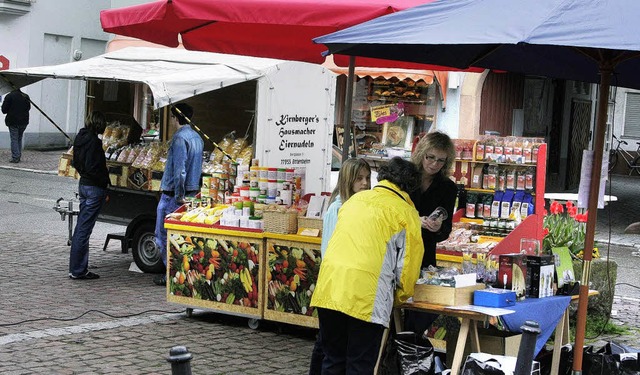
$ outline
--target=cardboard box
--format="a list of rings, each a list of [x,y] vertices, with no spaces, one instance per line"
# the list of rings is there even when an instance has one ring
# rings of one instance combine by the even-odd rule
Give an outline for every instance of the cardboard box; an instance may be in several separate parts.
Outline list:
[[[532,256],[527,256],[526,293],[527,297],[539,298],[548,297],[553,295],[554,263],[554,256],[550,255]]]
[[[473,304],[478,306],[495,307],[502,307],[511,306],[515,305],[516,299],[516,293],[513,291],[505,289],[486,289],[482,290],[476,290],[474,293],[474,299]]]
[[[504,331],[500,331],[495,328],[478,328],[478,333],[480,345],[480,349],[482,353],[497,355],[501,355],[517,357],[522,336],[522,334],[516,334]],[[455,353],[456,343],[455,336],[451,337],[448,333],[446,344],[447,352],[450,353]],[[463,356],[464,358],[471,353],[471,335],[468,335]],[[451,360],[447,357],[447,365],[451,366]]]
[[[456,288],[447,286],[432,285],[424,284],[416,284],[413,299],[416,302],[424,302],[447,306],[468,305],[473,303],[473,291],[486,288],[484,284],[477,284],[469,286]]]
[[[524,299],[526,294],[526,274],[527,270],[526,263],[526,256],[522,254],[504,254],[499,256],[499,263],[498,278],[497,282],[499,287],[503,289],[509,289],[515,291],[517,299]]]

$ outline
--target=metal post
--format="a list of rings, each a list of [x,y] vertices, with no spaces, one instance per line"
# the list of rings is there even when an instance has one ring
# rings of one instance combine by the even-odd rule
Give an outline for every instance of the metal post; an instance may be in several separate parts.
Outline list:
[[[68,204],[68,241],[66,245],[71,246],[72,242],[73,228],[73,215],[74,217],[73,208],[73,201],[69,201]]]
[[[170,349],[170,354],[166,361],[171,362],[172,370],[172,375],[192,375],[190,364],[192,357],[185,346],[175,346]]]
[[[533,359],[537,336],[541,331],[537,322],[533,321],[526,321],[523,326],[520,327],[523,333],[523,334],[518,353],[514,375],[531,375]]]

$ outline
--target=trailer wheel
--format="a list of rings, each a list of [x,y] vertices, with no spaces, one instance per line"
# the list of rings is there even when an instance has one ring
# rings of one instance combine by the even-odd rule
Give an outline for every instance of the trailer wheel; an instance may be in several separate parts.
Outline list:
[[[251,318],[249,319],[248,320],[248,327],[253,330],[254,330],[258,329],[260,325],[260,321],[259,319]]]
[[[162,261],[159,250],[156,245],[154,236],[155,226],[151,223],[143,223],[134,232],[132,244],[132,254],[136,264],[143,272],[152,273],[160,273],[165,272],[165,266]]]

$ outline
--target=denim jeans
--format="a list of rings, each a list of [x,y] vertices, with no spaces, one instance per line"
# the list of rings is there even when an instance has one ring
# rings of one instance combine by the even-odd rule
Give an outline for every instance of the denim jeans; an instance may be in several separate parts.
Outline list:
[[[23,125],[11,126],[8,127],[10,135],[11,148],[12,160],[16,160],[19,161],[21,157],[22,146],[23,134],[27,126],[27,124]]]
[[[84,185],[79,185],[79,196],[80,204],[79,213],[72,240],[70,253],[69,270],[70,275],[75,276],[84,276],[88,271],[89,245],[89,239],[101,209],[105,202],[106,194],[106,189],[94,186]]]
[[[155,230],[155,242],[159,250],[164,265],[166,266],[167,262],[167,232],[164,226],[164,220],[167,214],[172,213],[182,205],[176,202],[175,198],[165,194],[162,194],[158,203]]]

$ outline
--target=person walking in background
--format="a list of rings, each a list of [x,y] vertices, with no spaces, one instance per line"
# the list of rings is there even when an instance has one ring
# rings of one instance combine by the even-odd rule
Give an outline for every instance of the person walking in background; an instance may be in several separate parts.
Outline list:
[[[98,215],[106,200],[109,177],[104,150],[98,135],[103,133],[106,127],[106,120],[103,113],[95,111],[85,118],[85,126],[78,133],[74,140],[72,165],[76,169],[80,176],[78,191],[80,204],[78,217],[71,244],[69,267],[69,277],[74,280],[83,279],[98,279],[99,275],[88,271],[89,251],[89,239],[98,217]]]
[[[422,236],[424,247],[424,253],[422,261],[422,269],[431,266],[436,266],[436,243],[448,238],[452,229],[452,220],[457,193],[457,188],[455,184],[449,177],[451,166],[455,158],[455,147],[449,136],[444,133],[438,131],[427,134],[421,138],[411,156],[412,162],[422,170],[422,177],[420,188],[413,193],[411,197],[419,213],[422,226]],[[404,326],[406,330],[415,332],[422,335],[437,317],[437,315],[418,312],[406,309]],[[443,220],[435,220],[429,219],[429,215],[439,207],[445,208],[448,217]]]
[[[23,134],[29,123],[29,113],[31,106],[30,97],[18,89],[16,89],[5,96],[1,106],[2,113],[6,114],[5,123],[9,129],[10,136],[11,150],[12,157],[10,163],[19,163],[21,158]]]
[[[323,259],[311,303],[318,311],[322,347],[325,357],[322,364],[322,374],[372,374],[378,357],[384,330],[389,327],[393,306],[404,302],[412,295],[419,273],[423,250],[420,219],[409,194],[420,186],[420,173],[417,166],[396,156],[379,169],[378,178],[380,182],[371,190],[359,192],[344,202],[338,213],[338,219]]]
[[[344,202],[345,202],[352,196],[360,191],[371,189],[371,169],[368,163],[363,159],[355,158],[351,158],[342,163],[338,177],[338,181],[331,195],[329,202],[329,207],[323,218],[323,223],[321,249],[322,258],[324,256],[329,241],[334,230],[337,221],[338,211]],[[322,365],[322,361],[324,357],[321,344],[321,335],[319,332],[312,353],[309,375],[321,374]]]
[[[155,231],[155,241],[160,253],[164,265],[167,266],[167,232],[164,226],[164,220],[167,214],[173,212],[183,204],[186,197],[195,196],[200,189],[200,181],[202,166],[204,144],[200,135],[188,125],[193,115],[193,108],[185,103],[179,103],[171,108],[170,126],[175,130],[169,148],[160,188],[162,192],[157,208],[157,213]],[[155,285],[166,286],[166,274],[164,273],[153,279]]]

